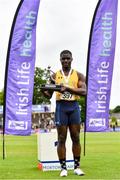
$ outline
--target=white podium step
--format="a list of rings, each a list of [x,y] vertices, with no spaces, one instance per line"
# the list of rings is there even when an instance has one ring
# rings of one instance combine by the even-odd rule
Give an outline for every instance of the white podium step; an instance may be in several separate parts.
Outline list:
[[[57,154],[57,142],[58,144],[57,137],[57,130],[53,131],[55,132],[39,132],[38,135],[38,160],[39,162],[38,167],[44,171],[51,170],[60,170],[60,165]],[[68,132],[67,136],[66,145],[66,161],[67,169],[73,169],[74,167],[73,159],[72,148],[72,144],[69,132]]]

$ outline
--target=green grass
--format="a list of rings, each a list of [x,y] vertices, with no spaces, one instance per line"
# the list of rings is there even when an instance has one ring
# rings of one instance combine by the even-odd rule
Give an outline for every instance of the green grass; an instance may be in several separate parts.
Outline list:
[[[87,133],[86,138],[86,154],[84,157],[82,152],[81,163],[81,168],[85,171],[86,175],[82,177],[79,177],[73,174],[73,171],[69,171],[67,177],[63,178],[59,177],[59,171],[51,171],[43,172],[39,170],[38,170],[37,166],[38,162],[37,157],[37,137],[36,135],[28,136],[7,136],[5,137],[6,141],[6,154],[7,156],[5,160],[2,159],[2,135],[0,138],[0,179],[120,179],[120,133],[118,132],[111,132],[107,133]],[[81,133],[81,137],[82,149],[83,147],[83,133]]]

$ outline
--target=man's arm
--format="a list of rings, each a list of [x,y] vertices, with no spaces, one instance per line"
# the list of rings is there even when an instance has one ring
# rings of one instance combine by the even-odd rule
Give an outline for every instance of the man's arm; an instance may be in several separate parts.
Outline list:
[[[84,75],[78,72],[77,71],[78,77],[78,82],[77,86],[79,86],[77,88],[73,88],[64,86],[61,88],[61,93],[67,91],[71,93],[72,94],[78,95],[82,95],[82,96],[86,95],[86,86],[85,79]]]

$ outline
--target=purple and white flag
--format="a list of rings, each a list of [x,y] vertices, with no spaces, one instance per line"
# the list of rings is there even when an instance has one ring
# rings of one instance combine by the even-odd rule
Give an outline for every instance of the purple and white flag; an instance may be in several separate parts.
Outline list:
[[[19,5],[16,12],[11,31],[10,39],[8,49],[6,69],[5,86],[5,94],[4,117],[4,134],[23,135],[30,135],[31,133],[31,124],[32,102],[33,93],[34,77],[34,68],[35,64],[36,46],[36,30],[37,18],[40,0],[22,0]]]
[[[87,78],[88,89],[86,105],[87,105],[86,110],[86,128],[85,130],[89,132],[93,131],[94,132],[99,132],[108,130],[109,126],[109,107],[111,88],[112,76],[113,72],[114,58],[115,50],[116,36],[117,16],[117,12],[118,0],[100,0],[97,5],[93,20],[90,39],[89,43],[88,58],[88,65]]]

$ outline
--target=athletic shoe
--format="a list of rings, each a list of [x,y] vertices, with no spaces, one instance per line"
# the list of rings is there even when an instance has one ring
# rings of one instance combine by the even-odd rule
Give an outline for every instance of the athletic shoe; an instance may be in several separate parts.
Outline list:
[[[60,175],[62,177],[66,177],[67,175],[67,170],[66,169],[62,169]]]
[[[77,169],[74,169],[74,174],[79,175],[77,176],[82,176],[86,174],[79,168],[75,168]]]

